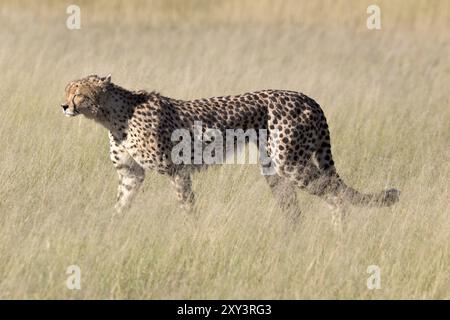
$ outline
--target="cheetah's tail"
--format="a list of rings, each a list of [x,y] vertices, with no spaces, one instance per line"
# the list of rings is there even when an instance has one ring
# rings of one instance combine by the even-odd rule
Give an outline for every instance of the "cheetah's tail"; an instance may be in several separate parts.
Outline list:
[[[363,193],[351,187],[346,185],[343,180],[338,177],[340,187],[339,190],[345,200],[356,206],[366,206],[385,207],[390,206],[394,204],[399,201],[400,191],[396,189],[390,189],[377,193],[371,193],[369,194]]]
[[[328,191],[356,206],[378,206],[376,207],[390,206],[399,201],[400,191],[396,189],[390,189],[377,193],[363,193],[347,185],[339,176],[334,165],[332,157],[329,131],[325,123],[325,127],[323,130],[325,134],[322,140],[318,140],[318,150],[313,154],[320,170],[329,178],[328,182],[330,182]]]

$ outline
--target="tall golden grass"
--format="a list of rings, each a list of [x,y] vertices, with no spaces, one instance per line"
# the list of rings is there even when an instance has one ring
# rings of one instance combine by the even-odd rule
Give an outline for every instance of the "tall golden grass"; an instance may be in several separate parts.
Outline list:
[[[6,1],[0,7],[0,298],[73,298],[77,299],[106,298],[345,298],[368,299],[415,298],[450,298],[450,207],[449,203],[450,159],[450,1],[376,1],[381,8],[382,30],[371,31],[366,28],[367,7],[372,1],[77,1],[81,9],[81,30],[68,30],[65,25],[67,1]],[[392,208],[377,209],[351,208],[348,229],[343,235],[333,232],[328,208],[321,200],[299,192],[303,216],[301,224],[293,227],[279,210],[256,166],[221,166],[199,174],[193,180],[198,203],[192,216],[182,214],[167,179],[150,172],[131,210],[120,219],[111,223],[117,178],[108,158],[107,131],[83,118],[66,119],[59,108],[66,82],[93,73],[113,75],[113,81],[127,88],[159,91],[164,95],[184,99],[237,93],[264,88],[290,89],[306,93],[322,105],[330,125],[333,155],[339,172],[349,184],[367,192],[394,186],[402,190],[401,201]],[[69,290],[65,283],[69,264],[81,267],[81,290]],[[369,264],[381,267],[381,289],[369,290],[366,285]]]

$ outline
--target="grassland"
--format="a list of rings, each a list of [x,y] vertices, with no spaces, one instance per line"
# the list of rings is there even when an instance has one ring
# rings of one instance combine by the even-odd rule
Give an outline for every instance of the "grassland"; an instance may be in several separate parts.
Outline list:
[[[6,0],[0,6],[0,298],[66,298],[70,299],[159,298],[352,298],[361,299],[424,298],[450,298],[450,124],[450,1],[378,1],[382,15],[382,30],[371,31],[366,28],[366,8],[372,1],[81,1],[81,30],[68,30],[65,25],[67,1],[16,1]],[[264,88],[290,89],[307,93],[322,105],[330,125],[334,158],[339,172],[349,184],[367,192],[393,186],[402,190],[401,202],[389,209],[350,209],[348,230],[343,234],[333,233],[328,208],[321,200],[299,192],[303,215],[302,224],[292,227],[275,204],[257,166],[223,166],[198,174],[193,181],[198,203],[193,216],[181,214],[168,180],[150,172],[131,210],[119,220],[111,221],[117,179],[108,157],[107,131],[83,118],[66,119],[59,108],[66,82],[93,73],[113,75],[113,81],[131,89],[155,90],[169,96],[185,99],[237,93]],[[82,269],[82,290],[68,290],[65,284],[67,266],[76,264]],[[381,271],[381,290],[367,290],[367,266],[378,265]]]

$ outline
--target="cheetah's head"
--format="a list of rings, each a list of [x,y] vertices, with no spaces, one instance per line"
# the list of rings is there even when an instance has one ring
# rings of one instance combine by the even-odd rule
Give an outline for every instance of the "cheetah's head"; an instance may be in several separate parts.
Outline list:
[[[64,115],[71,117],[82,114],[89,118],[95,118],[99,110],[99,107],[102,94],[107,89],[105,89],[111,82],[111,76],[109,75],[105,77],[99,77],[96,75],[91,75],[87,77],[79,80],[70,82],[66,87],[65,92],[65,98],[66,102],[61,105]]]

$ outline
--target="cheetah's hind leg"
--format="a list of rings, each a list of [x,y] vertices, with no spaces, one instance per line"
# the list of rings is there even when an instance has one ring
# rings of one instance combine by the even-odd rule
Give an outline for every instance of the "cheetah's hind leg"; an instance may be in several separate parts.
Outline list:
[[[191,176],[190,172],[182,170],[173,174],[171,177],[171,182],[174,187],[176,191],[177,197],[181,205],[181,209],[186,213],[191,213],[193,209],[195,202],[195,198],[194,194],[192,190],[192,183]]]
[[[263,167],[263,173],[265,178],[278,205],[287,215],[294,223],[298,223],[300,219],[301,215],[301,211],[298,204],[297,194],[296,190],[291,182],[287,179],[278,175],[277,173],[268,174],[268,172],[264,172],[264,169],[268,169]]]

